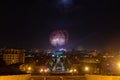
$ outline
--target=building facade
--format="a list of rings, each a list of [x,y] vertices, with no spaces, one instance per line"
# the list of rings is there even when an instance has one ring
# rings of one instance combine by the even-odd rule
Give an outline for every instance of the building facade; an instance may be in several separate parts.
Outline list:
[[[25,59],[25,52],[24,54],[25,50],[21,49],[6,49],[4,50],[3,59],[7,65],[18,63],[24,63]]]

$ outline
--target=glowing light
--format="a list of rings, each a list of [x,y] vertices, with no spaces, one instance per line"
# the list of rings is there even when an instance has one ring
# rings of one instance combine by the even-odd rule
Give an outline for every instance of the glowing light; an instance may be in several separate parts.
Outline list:
[[[45,69],[44,72],[47,72],[49,70]]]
[[[55,57],[54,53],[52,56],[53,57]]]
[[[120,68],[120,63],[118,63],[118,67]]]
[[[40,72],[43,72],[43,69],[41,69]]]
[[[28,70],[31,70],[33,68],[29,67],[28,66]]]
[[[89,67],[85,67],[85,71],[89,71]]]
[[[42,69],[41,68],[40,73],[45,73],[49,71],[49,69]]]
[[[53,32],[52,32],[50,36],[50,43],[54,46],[60,46],[65,45],[65,44],[68,40],[68,33],[66,31],[58,30]]]
[[[72,73],[73,71],[71,68],[70,72]]]
[[[75,72],[78,70],[74,69],[74,73]]]
[[[62,48],[60,48],[59,51],[66,51],[66,49]]]

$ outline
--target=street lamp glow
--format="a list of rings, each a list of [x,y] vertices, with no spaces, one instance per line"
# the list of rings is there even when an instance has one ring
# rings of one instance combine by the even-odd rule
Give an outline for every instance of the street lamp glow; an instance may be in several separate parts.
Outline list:
[[[40,72],[43,72],[43,69],[41,69]]]
[[[74,69],[74,73],[75,72],[78,70]]]
[[[28,66],[28,70],[31,70],[33,68],[29,67]]]
[[[70,72],[72,73],[73,71],[71,68]]]
[[[89,71],[89,67],[86,66],[85,69],[85,71]]]
[[[118,67],[120,68],[120,63],[118,63]]]
[[[46,69],[44,70],[45,74],[48,70]]]

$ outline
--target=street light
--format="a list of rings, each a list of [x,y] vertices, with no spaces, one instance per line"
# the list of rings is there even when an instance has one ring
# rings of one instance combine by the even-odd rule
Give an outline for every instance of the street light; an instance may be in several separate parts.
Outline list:
[[[45,74],[48,70],[46,69],[44,70]]]
[[[28,67],[29,72],[32,68],[30,67]]]
[[[89,71],[89,67],[86,66],[85,69],[85,71]]]
[[[32,73],[33,70],[31,66],[27,67],[26,73],[27,72],[28,73]]]
[[[43,72],[43,69],[41,69],[40,72]]]
[[[75,69],[72,71],[77,72],[77,70]]]
[[[118,68],[120,68],[120,63],[118,63]]]
[[[70,72],[72,73],[73,71],[71,68]]]
[[[69,72],[73,73],[71,72],[77,72],[77,69],[71,69]]]
[[[40,73],[45,73],[49,71],[48,69],[40,69]]]

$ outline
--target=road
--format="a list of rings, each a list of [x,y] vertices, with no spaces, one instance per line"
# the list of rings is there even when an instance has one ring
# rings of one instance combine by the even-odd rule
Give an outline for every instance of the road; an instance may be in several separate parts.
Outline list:
[[[36,75],[32,76],[31,77],[29,80],[86,80],[84,76],[41,76],[37,75],[35,76]]]

